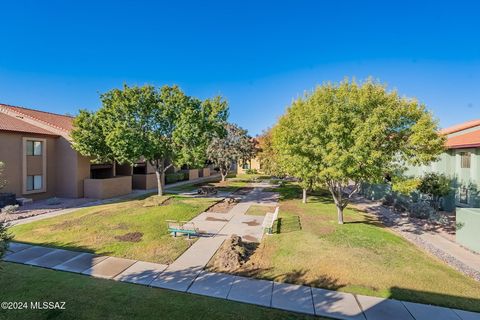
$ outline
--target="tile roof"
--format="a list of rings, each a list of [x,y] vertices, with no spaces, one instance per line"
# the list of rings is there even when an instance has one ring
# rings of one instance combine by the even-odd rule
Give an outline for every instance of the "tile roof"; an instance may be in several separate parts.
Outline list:
[[[450,149],[467,148],[473,148],[480,147],[480,129],[473,131],[464,134],[460,134],[452,137],[447,137],[446,147]]]
[[[44,129],[36,126],[13,116],[8,115],[4,113],[0,112],[0,131],[23,132],[57,136],[59,135]]]
[[[447,128],[440,130],[440,133],[445,135],[450,134],[464,130],[468,129],[473,127],[480,126],[480,119],[475,119],[477,120],[473,120],[457,125]]]
[[[22,107],[0,104],[0,109],[4,109],[21,115],[27,117],[31,119],[67,133],[71,131],[72,127],[73,117],[69,116],[63,115],[31,109]]]

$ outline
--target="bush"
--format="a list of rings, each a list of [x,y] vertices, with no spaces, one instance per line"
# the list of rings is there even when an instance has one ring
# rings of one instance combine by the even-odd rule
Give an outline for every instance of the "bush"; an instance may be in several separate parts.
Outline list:
[[[1,213],[4,214],[9,214],[13,213],[17,211],[19,207],[19,205],[8,205],[3,208],[2,207]]]
[[[421,183],[421,179],[411,178],[413,179],[407,178],[408,179],[402,178],[404,179],[394,179],[393,183],[392,184],[392,190],[399,193],[403,195],[409,196],[412,193],[418,188]]]
[[[388,206],[392,206],[394,204],[395,200],[394,196],[390,194],[387,194],[384,198],[382,202],[383,205]]]
[[[246,174],[258,174],[258,173],[257,169],[248,169],[244,172],[246,172]]]
[[[410,206],[410,216],[415,218],[422,219],[427,219],[435,215],[436,212],[434,208],[433,208],[426,202],[420,201],[422,202],[412,203]]]
[[[12,235],[8,233],[7,229],[7,225],[5,221],[0,220],[0,262],[1,260],[1,259],[6,252],[8,248],[8,245],[10,241],[13,237]]]
[[[174,183],[180,181],[182,181],[188,178],[188,173],[182,172],[177,172],[175,173],[170,173],[165,175],[165,183],[167,184]]]
[[[427,173],[422,179],[418,189],[420,192],[429,196],[433,199],[434,203],[435,210],[438,210],[439,206],[440,198],[446,196],[451,192],[452,188],[451,189],[452,180],[442,174],[432,173]]]

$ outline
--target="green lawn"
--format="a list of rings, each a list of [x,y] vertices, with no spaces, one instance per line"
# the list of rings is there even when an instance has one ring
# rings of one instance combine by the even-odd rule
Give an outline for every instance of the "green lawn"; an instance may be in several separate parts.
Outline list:
[[[277,281],[309,285],[347,292],[426,303],[476,311],[480,311],[480,283],[458,272],[437,259],[425,253],[410,243],[386,228],[372,216],[350,209],[345,210],[346,225],[337,225],[336,210],[328,193],[324,193],[309,197],[307,204],[302,204],[300,197],[301,191],[297,186],[288,185],[279,188],[281,195],[280,211],[276,234],[265,238],[245,266],[232,272],[259,278],[272,279]]]
[[[273,206],[251,205],[245,214],[248,215],[265,216],[267,213],[276,211],[274,206]]]
[[[187,240],[183,237],[174,238],[168,232],[165,220],[183,220],[187,221],[204,211],[218,200],[206,198],[191,198],[176,196],[161,197],[151,196],[144,199],[139,199],[81,209],[73,213],[13,227],[9,230],[15,235],[14,240],[24,242],[91,252],[100,254],[161,263],[171,263],[190,246],[193,240]]]
[[[234,192],[240,188],[245,187],[249,185],[250,181],[249,179],[232,178],[228,178],[227,180],[223,182],[219,181],[215,182],[192,184],[183,185],[171,188],[167,190],[167,192],[170,190],[180,192],[189,192],[196,191],[201,186],[214,186],[218,191],[225,192]]]
[[[21,319],[36,319],[40,320],[57,319],[164,319],[244,319],[252,320],[259,319],[319,319],[311,317],[224,300],[124,283],[108,280],[97,279],[81,275],[9,263],[1,263],[2,268],[0,275],[1,300],[13,302],[26,301],[65,302],[65,310],[0,310],[0,319],[16,320]]]

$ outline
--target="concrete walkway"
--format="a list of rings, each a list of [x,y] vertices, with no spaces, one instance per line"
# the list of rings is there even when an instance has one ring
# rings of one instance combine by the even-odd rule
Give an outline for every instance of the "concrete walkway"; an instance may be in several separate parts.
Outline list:
[[[309,287],[248,278],[226,274],[206,272],[201,266],[206,260],[201,261],[195,266],[183,267],[179,261],[176,267],[153,263],[120,258],[94,255],[87,253],[36,246],[12,242],[10,246],[10,251],[4,259],[6,261],[70,272],[101,278],[154,287],[159,287],[178,291],[224,299],[307,314],[328,317],[337,319],[378,320],[474,320],[480,319],[480,314],[460,310],[381,298],[357,295]],[[198,251],[209,249],[199,244]]]
[[[187,289],[198,275],[202,279],[209,276],[201,272],[225,240],[232,235],[236,235],[241,236],[244,241],[256,242],[260,242],[263,236],[263,231],[262,224],[264,217],[245,215],[250,206],[254,204],[259,205],[277,205],[277,199],[273,198],[271,193],[262,192],[263,185],[259,184],[253,184],[254,189],[245,196],[239,196],[240,202],[226,213],[208,212],[204,212],[191,220],[196,227],[200,229],[201,237],[177,259],[165,269],[164,273],[149,284],[152,286],[170,289]]]
[[[9,224],[11,226],[24,224],[53,217],[70,213],[88,207],[116,202],[119,201],[133,199],[142,195],[152,193],[157,191],[156,187],[155,189],[141,190],[133,190],[133,192],[129,194],[122,196],[107,199],[97,200],[92,199],[92,201],[75,207],[55,211],[22,219],[10,221]],[[220,178],[220,174],[216,174],[208,177],[204,177],[193,180],[182,181],[175,183],[169,184],[165,186],[165,190],[168,191],[173,188],[184,185],[193,184],[212,181]]]

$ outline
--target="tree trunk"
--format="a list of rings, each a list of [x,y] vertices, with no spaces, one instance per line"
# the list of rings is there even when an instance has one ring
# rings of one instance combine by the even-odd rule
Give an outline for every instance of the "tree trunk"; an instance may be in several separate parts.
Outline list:
[[[338,224],[344,224],[343,215],[343,207],[340,205],[336,204],[338,220]]]
[[[162,160],[155,160],[154,166],[155,168],[156,177],[157,181],[158,195],[161,196],[164,194],[164,184],[165,178],[164,180],[165,174],[164,161]]]
[[[164,181],[163,179],[165,175],[166,174],[162,171],[164,170],[160,171],[157,169],[155,170],[155,174],[157,177],[157,182],[158,194],[159,196],[163,196],[163,188],[164,190],[163,181]]]
[[[307,202],[307,189],[305,188],[303,188],[302,193],[302,203],[306,204]]]
[[[337,186],[332,183],[329,187],[329,189],[332,195],[337,209],[338,223],[339,224],[343,224],[344,222],[343,215],[343,211],[344,207],[342,203],[342,188]]]
[[[221,170],[220,171],[221,176],[221,180],[223,183],[226,179],[227,174],[223,172],[225,171]]]

